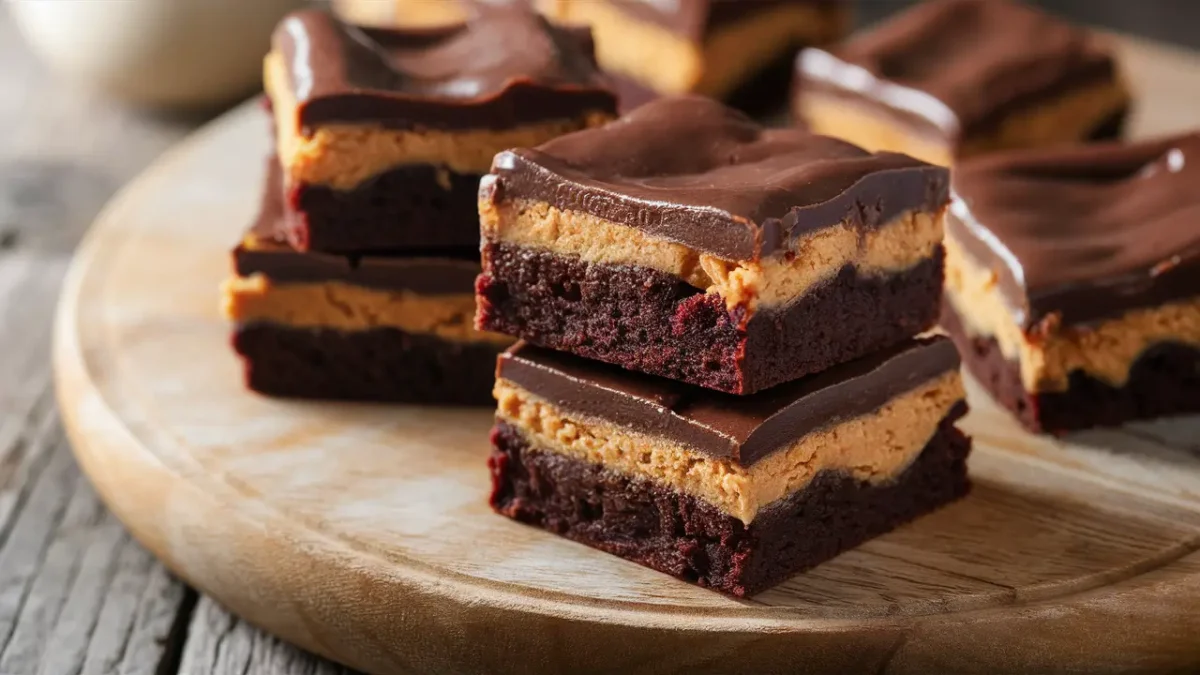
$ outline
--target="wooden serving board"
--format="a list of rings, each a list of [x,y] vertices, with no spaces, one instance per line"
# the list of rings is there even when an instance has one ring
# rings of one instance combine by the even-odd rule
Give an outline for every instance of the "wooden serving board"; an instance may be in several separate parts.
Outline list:
[[[970,466],[977,487],[968,499],[840,557],[751,600],[733,600],[494,515],[486,507],[489,411],[277,401],[246,393],[218,308],[217,287],[228,271],[227,252],[254,214],[268,141],[267,121],[249,104],[213,124],[164,158],[104,211],[78,255],[59,308],[55,353],[59,397],[79,460],[114,513],[172,570],[246,619],[305,648],[372,673],[639,672],[1153,672],[1200,663],[1200,423],[1195,419],[1080,434],[1064,441],[1028,436],[974,388],[966,426],[977,444]],[[1200,60],[1190,54],[1127,42],[1131,80],[1142,92],[1137,135],[1174,131],[1200,121]]]

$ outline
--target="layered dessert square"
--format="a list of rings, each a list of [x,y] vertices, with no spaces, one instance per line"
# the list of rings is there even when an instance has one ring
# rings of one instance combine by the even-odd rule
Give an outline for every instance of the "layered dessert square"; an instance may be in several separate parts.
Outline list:
[[[953,424],[966,411],[956,349],[949,340],[941,337],[906,342],[830,370],[751,397],[735,397],[640,374],[520,343],[500,358],[495,391],[498,406],[490,466],[493,479],[492,505],[498,513],[703,586],[739,596],[752,595],[966,494],[969,487],[965,466],[971,443]]]
[[[484,270],[477,283],[479,329],[521,337],[531,343],[730,393],[749,394],[895,344],[934,325],[939,309],[943,275],[942,220],[948,197],[948,171],[898,154],[871,154],[842,141],[793,129],[764,129],[740,113],[707,98],[687,96],[658,100],[605,127],[568,135],[539,147],[502,152],[479,188]]]
[[[457,27],[416,31],[349,26],[322,11],[310,10],[289,15],[277,28],[264,67],[265,85],[273,112],[288,207],[279,232],[296,250],[341,253],[369,253],[417,248],[478,245],[474,194],[495,153],[510,147],[535,145],[562,134],[605,122],[615,114],[616,97],[604,87],[593,58],[590,37],[584,30],[556,28],[528,9],[493,9]]]
[[[1111,45],[1092,31],[1069,24],[1039,10],[1011,0],[929,0],[830,50],[806,49],[797,59],[793,108],[796,118],[815,132],[837,136],[869,149],[902,152],[936,164],[948,165],[954,160],[996,150],[1025,148],[1119,136],[1131,99],[1120,75]]]
[[[233,252],[234,274],[222,288],[224,314],[235,323],[233,346],[244,362],[247,388],[263,394],[282,397],[445,404],[490,404],[495,359],[513,340],[476,331],[472,325],[474,303],[471,288],[479,269],[477,254],[428,253],[402,256],[352,256],[296,251],[274,236],[276,222],[284,215],[278,167],[273,161],[263,208],[257,221]]]
[[[945,309],[942,324],[960,346],[965,363],[978,380],[1030,430],[1052,432],[1120,424],[1131,420],[1200,412],[1200,190],[1200,134],[1132,144],[1112,144],[1009,153],[964,163],[953,176],[954,201],[947,220]]]
[[[678,2],[650,2],[639,0],[553,0],[558,19],[590,26],[595,34],[598,59],[605,70],[614,75],[626,111],[664,94],[698,93],[732,101],[735,105],[758,112],[784,106],[793,57],[800,46],[825,44],[840,38],[849,29],[849,3],[844,0],[701,0]]]

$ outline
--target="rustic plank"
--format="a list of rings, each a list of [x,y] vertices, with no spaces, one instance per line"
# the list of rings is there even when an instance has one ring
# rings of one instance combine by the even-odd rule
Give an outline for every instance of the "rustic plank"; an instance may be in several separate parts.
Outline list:
[[[55,411],[49,371],[49,346],[55,301],[73,249],[95,215],[117,188],[198,123],[200,118],[148,116],[53,76],[24,47],[4,7],[0,6],[0,92],[0,126],[7,130],[0,142],[0,345],[0,500],[0,673],[89,674],[174,672],[193,597],[106,512],[75,466]]]
[[[191,623],[188,640],[179,671],[180,675],[244,675],[248,673],[269,673],[273,675],[348,675],[353,672],[326,660],[312,655],[269,635],[229,614],[214,601],[206,597],[200,599]]]
[[[193,599],[185,587],[176,580],[142,547],[130,538],[123,530],[110,584],[99,609],[89,607],[88,614],[98,616],[86,653],[80,658],[73,654],[73,664],[82,663],[81,675],[103,675],[121,673],[155,673],[163,662],[168,664],[167,672],[174,672],[182,635]]]
[[[61,519],[48,529],[52,538],[30,577],[10,641],[0,653],[0,672],[23,673],[36,673],[43,655],[59,651],[64,645],[54,644],[54,650],[49,649],[60,615],[83,565],[94,529],[104,515],[103,508],[96,497],[72,468],[68,460],[56,462],[64,467],[61,480],[49,488],[43,487],[37,496],[54,500],[53,506],[45,514],[57,513],[56,507],[65,502],[66,506]],[[39,518],[43,513],[31,509],[22,514],[28,521],[44,527]],[[91,560],[92,564],[107,566],[104,561]]]

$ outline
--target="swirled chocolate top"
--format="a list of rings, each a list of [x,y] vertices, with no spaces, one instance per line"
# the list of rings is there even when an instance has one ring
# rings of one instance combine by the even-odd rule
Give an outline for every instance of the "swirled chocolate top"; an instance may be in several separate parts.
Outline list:
[[[560,29],[526,7],[514,5],[483,11],[462,25],[447,28],[412,30],[357,27],[342,23],[325,11],[307,10],[291,14],[280,23],[273,36],[273,52],[282,58],[287,69],[301,130],[332,123],[372,123],[391,128],[503,129],[539,121],[576,118],[591,112],[615,113],[616,101],[596,67],[590,33],[585,29]]]
[[[704,97],[684,96],[657,100],[610,124],[560,137],[533,149],[519,149],[498,154],[481,186],[481,199],[501,200],[519,198],[543,201],[561,209],[584,212],[727,259],[753,260],[787,248],[793,239],[815,230],[848,221],[865,228],[875,227],[909,210],[940,210],[948,200],[948,170],[897,153],[871,153],[842,141],[796,129],[766,129],[739,112]]]
[[[954,172],[954,195],[946,230],[975,260],[996,270],[1000,287],[1021,325],[1029,329],[1053,313],[1065,324],[1081,324],[1115,316],[1130,311],[1200,294],[1200,133],[1133,144],[1116,143],[1007,153],[964,163]]]
[[[1015,109],[1058,97],[1073,87],[1114,80],[1117,72],[1112,50],[1101,37],[1085,28],[1074,26],[1037,9],[1012,0],[928,0],[830,50],[808,49],[797,60],[798,87],[860,96],[891,109],[910,119],[917,118],[943,134],[961,138],[996,123]]]
[[[659,437],[665,437],[703,453],[749,466],[811,433],[877,410],[893,399],[959,367],[959,353],[946,337],[915,339],[833,368],[750,396],[725,394],[678,382],[627,371],[610,365],[522,343],[510,348],[498,361],[497,377],[509,380],[527,391],[566,410]],[[953,414],[963,415],[966,406],[958,406]]]

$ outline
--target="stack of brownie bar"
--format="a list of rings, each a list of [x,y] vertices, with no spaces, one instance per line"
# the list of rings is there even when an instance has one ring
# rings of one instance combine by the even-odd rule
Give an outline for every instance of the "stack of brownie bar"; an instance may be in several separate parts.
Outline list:
[[[1037,147],[1120,136],[1131,98],[1117,67],[1113,46],[1103,37],[1014,0],[928,0],[831,49],[806,48],[796,60],[793,108],[796,118],[815,132],[833,135],[869,149],[900,152],[938,164],[1000,150]]]
[[[260,217],[234,251],[235,276],[224,285],[225,313],[236,322],[233,345],[244,361],[248,388],[276,396],[433,403],[484,403],[489,401],[496,355],[513,341],[503,336],[474,329],[472,284],[479,271],[476,189],[494,154],[506,148],[539,144],[565,133],[598,125],[615,117],[616,97],[602,86],[587,30],[555,28],[538,15],[520,8],[490,12],[465,23],[426,30],[362,28],[341,23],[326,12],[312,10],[289,15],[276,30],[263,70],[276,136]]]
[[[502,514],[693,582],[737,595],[750,595],[966,494],[969,441],[953,424],[966,411],[955,346],[945,337],[916,338],[938,319],[943,284],[943,218],[948,200],[948,170],[895,153],[872,154],[842,141],[794,129],[766,129],[709,98],[685,96],[659,99],[608,125],[567,135],[536,147],[499,153],[479,191],[484,269],[478,280],[476,328],[524,339],[500,357],[495,388],[498,409],[492,440],[493,507]]]

